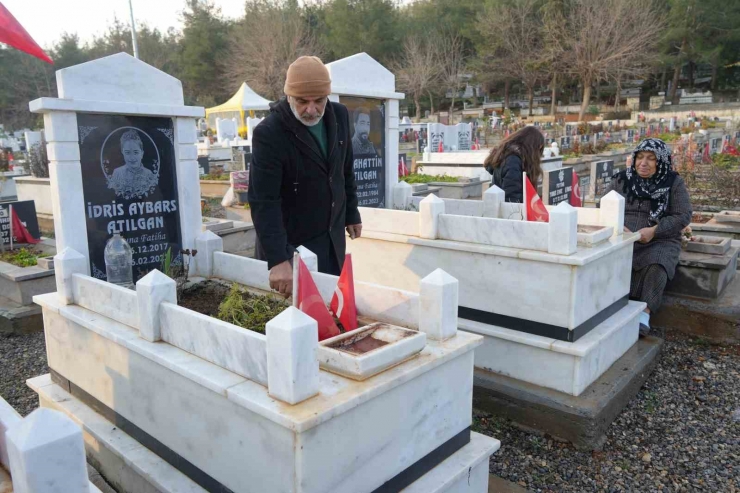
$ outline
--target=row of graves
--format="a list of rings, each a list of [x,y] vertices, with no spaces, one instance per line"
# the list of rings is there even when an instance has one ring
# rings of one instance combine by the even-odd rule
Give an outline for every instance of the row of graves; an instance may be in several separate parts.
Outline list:
[[[471,432],[474,354],[485,338],[458,328],[458,281],[441,269],[431,269],[411,291],[359,281],[351,284],[359,329],[320,340],[324,327],[307,314],[306,302],[326,308],[337,288],[338,277],[317,273],[315,256],[304,249],[294,261],[300,268],[300,284],[315,290],[295,306],[286,306],[254,332],[179,305],[177,281],[160,272],[164,253],[172,262],[185,264],[191,283],[236,283],[249,295],[272,300],[266,263],[224,252],[221,239],[203,227],[200,209],[195,119],[203,116],[203,108],[184,106],[181,82],[123,53],[57,71],[59,98],[42,98],[29,103],[32,111],[43,114],[50,158],[51,187],[58,254],[54,257],[56,291],[33,297],[43,310],[49,373],[27,381],[38,394],[42,408],[61,412],[82,428],[87,456],[119,492],[162,492],[464,492],[488,492],[488,459],[500,446],[499,440]],[[102,258],[105,241],[118,232],[133,248],[135,291],[106,282]],[[92,491],[87,484],[47,482],[24,490],[26,473],[44,461],[26,461],[22,452],[9,455],[11,478],[17,490],[38,493]],[[21,424],[12,424],[0,443],[15,448]],[[58,420],[45,431],[52,437],[64,425]]]

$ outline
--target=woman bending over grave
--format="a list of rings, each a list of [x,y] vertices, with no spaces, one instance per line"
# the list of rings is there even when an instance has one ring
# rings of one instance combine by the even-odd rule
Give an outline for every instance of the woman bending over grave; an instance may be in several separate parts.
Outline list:
[[[692,210],[688,190],[682,178],[672,168],[671,151],[662,140],[650,138],[642,141],[633,152],[630,166],[615,174],[609,187],[625,197],[625,231],[640,233],[640,239],[634,245],[630,293],[630,299],[646,302],[648,306],[641,315],[640,334],[646,336],[650,329],[650,314],[659,309],[666,284],[674,276],[681,249],[681,232],[691,222]]]
[[[545,144],[544,136],[536,127],[524,127],[503,140],[498,146],[494,148],[484,162],[485,169],[493,176],[491,186],[496,185],[504,191],[506,202],[523,203],[523,180],[522,173],[526,172],[529,179],[535,187],[542,174],[541,159]]]

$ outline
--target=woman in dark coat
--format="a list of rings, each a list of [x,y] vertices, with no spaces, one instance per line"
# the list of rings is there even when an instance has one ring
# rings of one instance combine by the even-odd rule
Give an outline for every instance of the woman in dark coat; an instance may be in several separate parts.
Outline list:
[[[649,138],[640,143],[633,152],[631,165],[616,174],[610,187],[625,197],[625,229],[640,233],[640,239],[634,244],[630,298],[647,303],[647,307],[641,316],[640,333],[646,336],[650,329],[649,320],[651,314],[659,309],[666,283],[673,278],[681,250],[681,232],[691,222],[692,210],[688,191],[683,180],[672,168],[671,151],[662,140]]]
[[[522,173],[526,172],[530,181],[535,186],[542,175],[541,162],[541,156],[543,152],[545,143],[544,137],[538,129],[532,126],[527,126],[511,135],[494,148],[484,162],[485,169],[493,176],[491,186],[497,186],[505,192],[505,202],[523,203],[523,182]]]

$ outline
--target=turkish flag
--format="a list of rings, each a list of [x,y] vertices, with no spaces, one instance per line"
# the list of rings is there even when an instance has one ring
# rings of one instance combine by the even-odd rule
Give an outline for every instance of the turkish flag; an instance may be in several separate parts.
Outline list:
[[[526,210],[526,220],[534,222],[549,222],[549,214],[543,202],[537,193],[535,188],[525,174],[524,179],[525,183],[524,198]]]
[[[53,62],[44,52],[27,32],[1,2],[0,5],[0,42],[7,44],[21,51],[25,52],[46,62],[53,64]]]
[[[399,159],[398,172],[399,176],[405,176],[409,175],[409,171],[405,163],[405,159],[402,155]]]
[[[578,177],[574,169],[572,169],[572,191],[569,202],[571,206],[576,207],[582,207],[582,194]]]
[[[442,140],[440,140],[439,143],[438,148],[438,152],[442,153],[443,151],[444,153],[444,148]]]
[[[705,164],[713,162],[710,156],[710,147],[709,143],[706,143],[704,147],[704,151],[702,157],[702,162]]]
[[[335,317],[339,319],[346,332],[354,330],[358,327],[354,288],[353,271],[351,258],[351,254],[346,254],[345,258],[345,262],[338,281],[330,306],[331,310]]]
[[[12,226],[12,233],[18,243],[38,244],[41,240],[34,238],[25,226],[21,221],[16,211],[10,206]]]
[[[296,306],[303,312],[316,320],[318,324],[319,341],[338,335],[340,332],[331,315],[312,277],[310,272],[301,258],[297,256],[294,261],[298,261],[299,265],[297,272],[298,276],[296,299]]]

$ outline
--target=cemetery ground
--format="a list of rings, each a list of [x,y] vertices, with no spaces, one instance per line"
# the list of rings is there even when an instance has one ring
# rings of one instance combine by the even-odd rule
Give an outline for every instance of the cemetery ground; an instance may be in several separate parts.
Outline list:
[[[534,492],[639,491],[687,492],[691,491],[726,492],[740,491],[740,352],[740,346],[713,346],[700,339],[691,339],[681,334],[659,333],[666,341],[658,366],[641,390],[609,428],[606,443],[600,452],[579,452],[570,445],[516,427],[511,422],[474,411],[474,430],[501,439],[503,448],[490,460],[491,473]],[[0,338],[0,394],[24,416],[38,406],[38,395],[25,385],[25,380],[48,372],[43,333]],[[201,310],[214,309],[212,301],[202,301]],[[201,288],[218,291],[222,297],[229,287]]]

